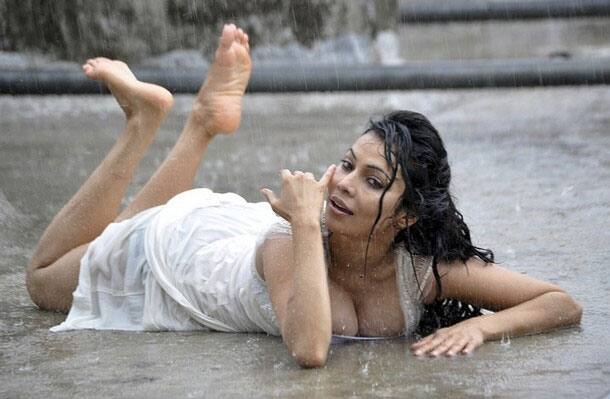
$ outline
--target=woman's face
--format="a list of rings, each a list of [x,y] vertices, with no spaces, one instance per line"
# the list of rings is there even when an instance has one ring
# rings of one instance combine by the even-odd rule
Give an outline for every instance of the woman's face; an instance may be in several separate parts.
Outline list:
[[[329,230],[335,233],[358,237],[368,237],[378,212],[379,200],[383,192],[389,184],[392,173],[384,156],[384,142],[373,133],[366,133],[358,138],[351,148],[346,152],[329,183],[328,190],[329,196],[326,211],[326,223]],[[405,188],[405,184],[399,170],[393,183],[384,196],[383,207],[380,219],[375,228],[375,235],[387,233],[395,229],[393,225],[394,218],[405,219],[403,211],[396,215],[395,211]]]

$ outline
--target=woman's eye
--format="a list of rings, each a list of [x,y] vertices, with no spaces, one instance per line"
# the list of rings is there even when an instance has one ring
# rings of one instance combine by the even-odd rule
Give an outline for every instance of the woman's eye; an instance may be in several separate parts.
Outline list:
[[[351,170],[352,168],[352,166],[350,162],[346,160],[342,160],[341,163],[341,167],[345,170]]]
[[[375,189],[381,189],[383,188],[383,184],[379,181],[376,179],[372,178],[368,178],[367,181],[370,186]]]

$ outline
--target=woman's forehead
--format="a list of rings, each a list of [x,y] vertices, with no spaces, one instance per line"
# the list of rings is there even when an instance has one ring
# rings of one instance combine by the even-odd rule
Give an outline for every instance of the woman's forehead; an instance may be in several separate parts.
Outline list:
[[[382,161],[386,162],[385,153],[385,142],[373,133],[367,133],[360,136],[353,144],[351,148],[353,151],[364,156],[375,158],[377,158]]]
[[[392,172],[388,164],[385,154],[385,142],[373,133],[367,133],[362,135],[356,140],[348,151],[353,153],[354,156],[361,160],[374,163],[388,172]]]

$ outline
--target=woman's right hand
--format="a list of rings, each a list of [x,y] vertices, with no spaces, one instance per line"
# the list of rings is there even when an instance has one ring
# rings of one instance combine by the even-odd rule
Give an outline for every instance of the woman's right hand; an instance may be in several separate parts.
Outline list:
[[[292,223],[297,220],[310,221],[319,219],[327,186],[334,173],[336,166],[331,164],[319,181],[316,181],[312,173],[297,171],[293,173],[286,169],[281,171],[282,181],[282,191],[279,199],[271,189],[263,188],[261,192],[277,214]]]

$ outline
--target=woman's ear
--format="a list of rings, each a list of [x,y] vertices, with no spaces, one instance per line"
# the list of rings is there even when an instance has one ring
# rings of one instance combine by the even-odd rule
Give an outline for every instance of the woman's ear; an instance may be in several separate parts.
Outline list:
[[[417,222],[417,217],[409,217],[406,212],[402,211],[400,211],[394,216],[393,221],[393,227],[399,231],[411,226]]]

